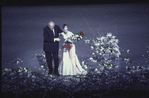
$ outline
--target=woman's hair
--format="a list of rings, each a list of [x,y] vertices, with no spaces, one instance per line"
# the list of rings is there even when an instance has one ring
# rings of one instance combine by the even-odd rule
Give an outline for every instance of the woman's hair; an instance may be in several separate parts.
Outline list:
[[[63,30],[65,26],[68,26],[65,24],[63,24]]]

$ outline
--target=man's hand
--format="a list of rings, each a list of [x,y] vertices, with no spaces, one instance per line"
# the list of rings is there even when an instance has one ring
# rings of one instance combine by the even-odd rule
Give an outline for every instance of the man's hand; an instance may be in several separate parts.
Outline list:
[[[60,41],[60,38],[54,38],[54,43],[56,41]]]

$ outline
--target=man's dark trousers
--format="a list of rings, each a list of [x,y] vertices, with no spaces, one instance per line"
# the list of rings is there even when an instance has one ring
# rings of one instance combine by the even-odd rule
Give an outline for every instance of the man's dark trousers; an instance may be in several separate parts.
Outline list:
[[[52,66],[52,61],[54,58],[54,66],[55,64],[54,69],[54,73],[57,74],[58,72],[59,60],[57,51],[56,53],[45,52],[46,58],[47,58],[47,62],[49,69],[49,74],[52,74],[53,69]]]

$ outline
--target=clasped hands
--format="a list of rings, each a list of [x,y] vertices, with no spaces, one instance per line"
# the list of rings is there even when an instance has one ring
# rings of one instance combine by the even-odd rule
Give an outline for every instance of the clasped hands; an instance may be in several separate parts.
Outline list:
[[[54,42],[57,41],[59,42],[60,40],[60,38],[54,38]]]
[[[60,38],[54,38],[54,43],[56,41],[60,41]],[[65,32],[61,32],[60,34],[59,32],[59,35],[63,35],[64,33]]]
[[[57,41],[59,42],[60,40],[60,38],[54,38],[54,42]],[[65,32],[61,32],[60,34],[59,32],[59,35],[63,35],[64,33]]]

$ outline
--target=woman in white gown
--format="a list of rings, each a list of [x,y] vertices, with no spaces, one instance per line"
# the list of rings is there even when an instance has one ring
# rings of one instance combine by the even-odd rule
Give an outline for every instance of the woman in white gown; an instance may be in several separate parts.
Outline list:
[[[81,74],[85,74],[87,73],[82,67],[79,62],[78,58],[75,52],[75,46],[71,40],[69,40],[69,37],[73,35],[73,33],[69,31],[68,32],[68,28],[66,24],[63,25],[64,33],[61,33],[61,34],[63,37],[65,41],[64,42],[63,46],[61,60],[60,58],[59,73],[62,75],[74,75]]]

